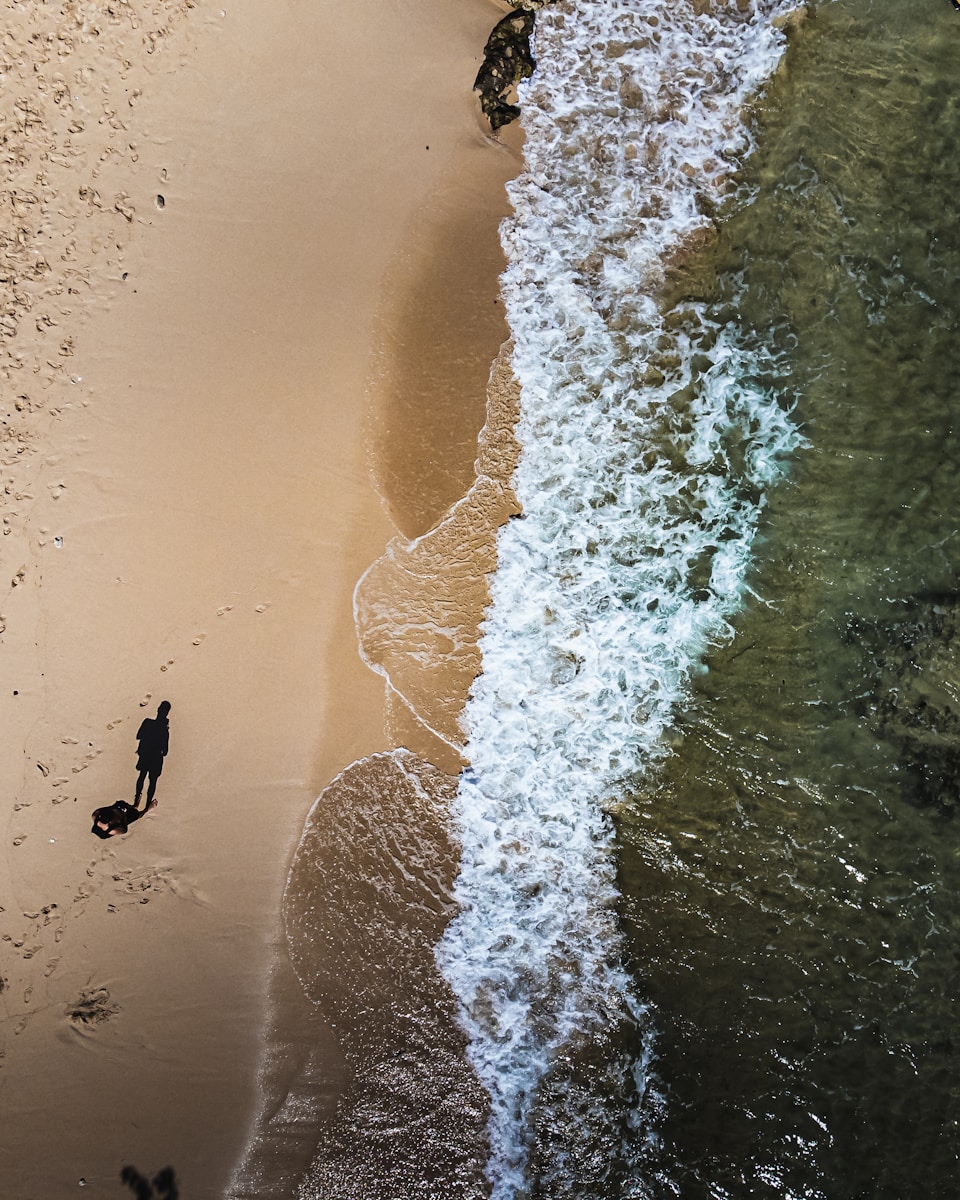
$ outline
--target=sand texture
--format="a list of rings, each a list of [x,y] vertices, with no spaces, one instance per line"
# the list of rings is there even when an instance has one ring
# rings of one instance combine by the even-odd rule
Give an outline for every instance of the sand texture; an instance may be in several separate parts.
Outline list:
[[[498,7],[487,0],[298,5],[250,0],[2,0],[0,38],[0,330],[2,503],[0,549],[0,846],[0,1174],[7,1196],[53,1200],[69,1195],[124,1196],[123,1168],[151,1179],[171,1167],[184,1197],[223,1195],[261,1103],[258,1081],[267,1008],[292,981],[279,916],[286,875],[314,797],[350,763],[399,744],[383,680],[362,661],[354,624],[353,587],[373,562],[433,526],[470,489],[488,367],[505,333],[495,298],[503,180],[516,171],[516,149],[490,141],[469,90]],[[170,700],[171,747],[158,788],[159,806],[122,837],[100,842],[89,833],[92,809],[133,795],[137,725]],[[269,1036],[308,1063],[312,1104],[335,1103],[346,1085],[336,1039],[295,996]],[[431,283],[468,299],[429,324],[415,314]],[[456,705],[427,695],[440,678],[417,682],[446,742],[455,742]],[[471,666],[455,665],[461,695]],[[460,281],[449,257],[462,244]]]

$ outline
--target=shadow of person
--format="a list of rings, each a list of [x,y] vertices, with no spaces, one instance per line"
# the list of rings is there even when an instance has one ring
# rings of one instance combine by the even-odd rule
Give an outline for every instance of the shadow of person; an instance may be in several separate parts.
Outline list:
[[[132,1166],[125,1166],[120,1173],[120,1179],[134,1194],[137,1200],[179,1200],[179,1191],[173,1168],[168,1166],[157,1173],[152,1182]]]
[[[146,800],[148,805],[154,796],[158,780],[163,768],[163,763],[169,747],[169,723],[168,716],[171,706],[168,701],[162,701],[158,707],[156,718],[146,718],[141,724],[137,733],[138,749],[137,769],[139,773],[135,792],[134,809],[139,805],[145,779],[149,780]]]

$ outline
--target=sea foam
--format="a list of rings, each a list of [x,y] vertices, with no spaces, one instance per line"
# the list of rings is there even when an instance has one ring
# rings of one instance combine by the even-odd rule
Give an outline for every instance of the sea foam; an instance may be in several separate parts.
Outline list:
[[[526,1195],[534,1172],[545,1195],[584,1195],[586,1160],[618,1159],[631,1196],[646,1195],[634,1165],[659,1101],[648,1069],[653,1047],[639,984],[622,965],[613,827],[605,809],[668,752],[667,732],[706,651],[729,634],[729,620],[743,600],[764,496],[802,440],[772,383],[777,373],[759,338],[696,303],[666,304],[672,273],[716,237],[716,221],[732,203],[744,203],[734,176],[753,146],[745,108],[781,58],[784,39],[775,22],[793,5],[770,3],[695,5],[684,0],[564,0],[539,11],[535,41],[536,73],[522,91],[526,170],[508,188],[515,215],[501,227],[508,263],[502,285],[521,393],[521,459],[513,481],[523,514],[502,528],[481,644],[482,665],[464,716],[471,767],[462,777],[455,809],[463,855],[455,893],[461,909],[437,949],[439,965],[459,997],[471,1061],[492,1099],[488,1174],[494,1200]],[[590,1046],[594,1057],[626,1027],[634,1029],[632,1056],[607,1063],[622,1081],[618,1112],[587,1116],[571,1063]]]

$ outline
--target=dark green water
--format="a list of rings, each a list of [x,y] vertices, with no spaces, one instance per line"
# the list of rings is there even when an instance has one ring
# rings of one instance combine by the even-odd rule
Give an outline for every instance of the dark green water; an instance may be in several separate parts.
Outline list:
[[[621,882],[633,968],[656,1013],[658,1074],[668,1098],[647,1182],[657,1194],[699,1197],[927,1198],[960,1195],[960,905],[960,830],[953,765],[960,765],[960,299],[960,16],[943,0],[841,0],[821,4],[798,32],[757,117],[761,143],[747,174],[759,196],[721,232],[719,302],[736,297],[746,324],[772,334],[785,353],[783,382],[809,443],[768,509],[754,580],[756,598],[738,618],[736,639],[714,658],[677,730],[676,754],[621,821]]]

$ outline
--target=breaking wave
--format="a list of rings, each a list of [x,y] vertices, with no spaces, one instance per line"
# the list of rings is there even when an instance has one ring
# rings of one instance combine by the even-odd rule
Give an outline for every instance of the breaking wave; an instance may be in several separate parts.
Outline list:
[[[592,1179],[619,1178],[619,1195],[645,1196],[637,1167],[661,1102],[651,1070],[655,1042],[639,984],[623,964],[618,922],[614,829],[608,810],[669,751],[672,719],[708,649],[723,639],[748,587],[752,551],[767,494],[802,441],[779,383],[777,355],[731,313],[680,296],[687,273],[705,260],[723,212],[750,199],[738,191],[736,173],[752,148],[747,106],[781,59],[787,3],[711,4],[670,0],[586,0],[549,5],[537,15],[535,76],[521,91],[527,168],[508,188],[515,215],[501,228],[508,264],[502,284],[521,392],[520,461],[512,482],[523,513],[503,526],[481,642],[482,667],[463,716],[470,767],[462,776],[454,807],[462,858],[454,893],[460,909],[437,948],[439,966],[459,999],[473,1067],[491,1096],[489,1180],[495,1200],[527,1194],[533,1174],[546,1195],[582,1195]]]

